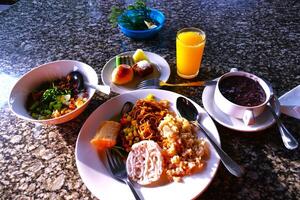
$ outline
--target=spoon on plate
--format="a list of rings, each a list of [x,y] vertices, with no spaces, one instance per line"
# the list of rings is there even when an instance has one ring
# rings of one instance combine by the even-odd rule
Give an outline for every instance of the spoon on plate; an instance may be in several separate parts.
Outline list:
[[[124,114],[128,114],[132,109],[134,105],[132,102],[126,101],[128,102],[125,102],[121,110],[121,118]]]
[[[83,89],[85,85],[85,87],[90,87],[104,93],[108,95],[110,94],[110,88],[109,86],[101,85],[97,85],[89,83],[85,81],[84,80],[83,75],[78,71],[73,71],[69,73],[68,76],[77,86],[78,89]]]
[[[240,166],[233,160],[230,158],[228,154],[221,149],[216,143],[212,137],[210,132],[201,124],[200,119],[200,114],[195,106],[187,99],[183,97],[178,97],[176,102],[176,106],[178,110],[182,117],[186,118],[187,120],[192,121],[196,124],[196,126],[200,128],[211,144],[215,149],[220,157],[220,158],[222,162],[229,172],[235,176],[240,177],[244,174],[244,169]]]
[[[284,146],[288,149],[292,150],[297,148],[298,146],[298,142],[293,136],[290,132],[284,125],[274,110],[274,108],[275,102],[277,98],[274,93],[273,88],[270,82],[264,79],[270,90],[270,98],[268,103],[267,106],[269,110],[273,116],[275,120],[279,130]]]

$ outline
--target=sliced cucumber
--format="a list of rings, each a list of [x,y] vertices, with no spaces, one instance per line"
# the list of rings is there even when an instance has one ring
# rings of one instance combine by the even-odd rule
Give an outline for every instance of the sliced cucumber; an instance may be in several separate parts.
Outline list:
[[[116,67],[120,65],[121,63],[121,57],[117,55],[116,58]]]
[[[133,58],[131,56],[127,55],[123,56],[116,56],[116,66],[118,66],[122,64],[125,64],[131,66],[133,65]]]

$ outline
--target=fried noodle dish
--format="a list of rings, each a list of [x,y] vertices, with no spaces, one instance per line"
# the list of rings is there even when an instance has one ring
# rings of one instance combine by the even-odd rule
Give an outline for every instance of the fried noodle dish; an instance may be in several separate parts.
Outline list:
[[[159,142],[161,138],[158,129],[159,124],[168,113],[170,113],[169,108],[169,103],[167,100],[155,101],[153,96],[149,96],[146,98],[137,100],[132,110],[126,115],[121,118],[121,124],[123,128],[121,132],[122,145],[128,153],[131,149],[131,146],[135,143],[144,140],[153,140]]]
[[[207,142],[202,138],[198,138],[194,125],[184,118],[176,116],[176,114],[169,110],[170,106],[168,100],[155,100],[154,95],[149,95],[144,99],[138,99],[132,110],[128,113],[121,117],[120,121],[122,128],[119,138],[124,149],[128,152],[132,152],[132,145],[141,141],[151,140],[157,143],[161,149],[161,153],[163,158],[163,169],[168,179],[172,181],[181,181],[183,176],[192,174],[194,171],[203,169],[205,163],[209,156],[209,148]]]

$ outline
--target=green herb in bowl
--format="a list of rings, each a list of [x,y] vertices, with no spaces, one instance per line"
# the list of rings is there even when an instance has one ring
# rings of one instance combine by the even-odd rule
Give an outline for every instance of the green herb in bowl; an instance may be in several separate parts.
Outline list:
[[[112,7],[109,17],[110,22],[115,26],[119,23],[120,23],[125,27],[128,29],[133,30],[144,30],[151,29],[157,27],[158,23],[150,17],[151,9],[149,9],[146,5],[146,1],[142,0],[136,0],[134,4],[130,5],[126,8],[122,8],[115,6]],[[131,14],[126,14],[129,13]]]
[[[46,82],[32,92],[29,96],[27,102],[27,108],[31,116],[36,119],[41,120],[55,118],[61,116],[74,110],[82,105],[87,101],[88,95],[85,89],[81,90],[74,86],[68,77],[63,77],[63,78],[50,82]]]

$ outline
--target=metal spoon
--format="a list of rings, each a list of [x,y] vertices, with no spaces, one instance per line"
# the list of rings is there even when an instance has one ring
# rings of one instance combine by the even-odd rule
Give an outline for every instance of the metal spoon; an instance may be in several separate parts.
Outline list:
[[[229,172],[234,175],[238,177],[242,176],[244,172],[243,168],[230,158],[228,154],[221,149],[216,143],[212,137],[210,136],[211,134],[200,122],[200,115],[195,107],[192,102],[191,102],[187,99],[182,97],[178,97],[176,102],[176,106],[182,117],[183,117],[190,121],[194,121],[197,126],[201,129],[202,129],[205,135],[209,141],[215,149],[219,155],[222,162]]]
[[[132,102],[126,101],[121,110],[121,117],[125,114],[129,113],[132,109],[134,105]]]
[[[68,76],[73,82],[77,87],[78,89],[82,89],[85,87],[83,86],[90,87],[106,94],[110,94],[110,88],[109,86],[101,85],[96,85],[89,83],[85,81],[84,80],[83,75],[78,71],[73,71],[69,73]]]
[[[272,114],[275,120],[279,130],[284,146],[288,149],[292,150],[297,148],[298,146],[298,142],[288,130],[284,125],[280,119],[277,115],[273,108],[276,100],[277,98],[274,93],[272,86],[270,82],[266,80],[264,80],[268,86],[270,90],[270,97],[269,102],[267,105],[267,106],[269,110]]]

